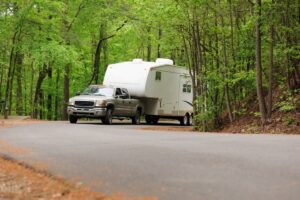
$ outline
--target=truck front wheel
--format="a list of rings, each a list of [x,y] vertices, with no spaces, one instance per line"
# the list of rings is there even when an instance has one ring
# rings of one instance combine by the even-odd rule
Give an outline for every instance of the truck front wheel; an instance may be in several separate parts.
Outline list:
[[[107,109],[107,111],[104,119],[104,123],[110,125],[112,124],[112,109]]]
[[[69,122],[73,124],[76,124],[78,119],[78,118],[72,115],[70,115],[69,118]]]
[[[136,114],[133,118],[132,116],[132,124],[134,124],[139,125],[140,123],[141,111],[139,110],[137,110]]]

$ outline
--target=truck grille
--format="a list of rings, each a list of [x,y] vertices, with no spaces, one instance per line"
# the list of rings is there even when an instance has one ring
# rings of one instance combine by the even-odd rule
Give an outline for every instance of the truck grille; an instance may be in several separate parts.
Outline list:
[[[75,106],[86,107],[90,107],[94,106],[94,102],[92,101],[75,101]]]

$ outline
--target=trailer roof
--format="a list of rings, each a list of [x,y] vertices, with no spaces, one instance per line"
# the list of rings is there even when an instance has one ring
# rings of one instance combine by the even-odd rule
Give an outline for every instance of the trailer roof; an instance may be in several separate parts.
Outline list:
[[[150,69],[152,69],[167,66],[171,67],[177,71],[179,73],[186,73],[186,68],[177,66],[175,66],[173,61],[169,59],[158,58],[156,61],[156,62],[143,61],[142,59],[135,59],[131,61],[123,62],[112,64],[109,65],[109,67],[115,67],[119,68],[120,67],[130,69],[149,69],[145,71],[147,71]]]

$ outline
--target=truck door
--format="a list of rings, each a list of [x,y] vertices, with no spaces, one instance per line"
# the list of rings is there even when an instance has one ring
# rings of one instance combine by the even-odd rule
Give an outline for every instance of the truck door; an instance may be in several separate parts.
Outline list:
[[[134,104],[131,98],[130,97],[130,96],[127,89],[123,88],[120,90],[122,91],[123,103],[123,108],[124,108],[123,112],[124,116],[132,116],[133,114],[133,108]]]
[[[122,95],[122,92],[120,88],[116,88],[115,91],[115,107],[113,115],[117,116],[121,116],[123,115],[124,105],[122,97],[121,99]]]

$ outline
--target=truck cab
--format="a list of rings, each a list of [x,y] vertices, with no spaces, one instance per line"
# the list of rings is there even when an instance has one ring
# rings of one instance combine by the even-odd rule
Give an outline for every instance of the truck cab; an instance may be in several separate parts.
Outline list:
[[[81,94],[76,96],[69,99],[68,110],[69,119],[70,123],[77,123],[78,118],[94,118],[99,119],[105,124],[112,124],[112,118],[122,119],[127,118],[131,119],[133,124],[140,124],[140,118],[143,113],[143,108],[142,104],[139,100],[131,98],[130,94],[126,88],[115,87],[109,86],[95,85],[91,85]]]

